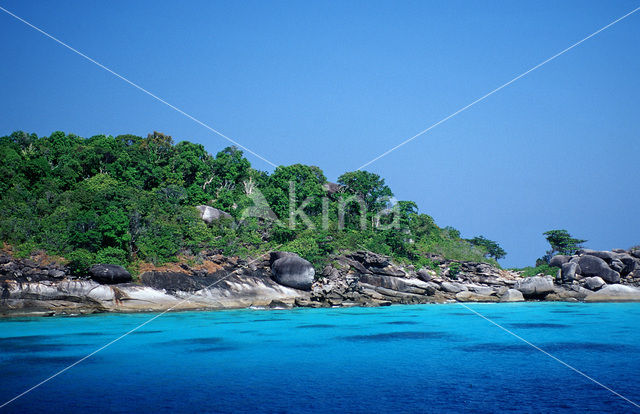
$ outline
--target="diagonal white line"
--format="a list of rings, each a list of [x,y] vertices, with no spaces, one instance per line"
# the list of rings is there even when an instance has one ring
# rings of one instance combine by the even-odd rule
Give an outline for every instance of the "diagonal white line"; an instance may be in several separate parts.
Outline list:
[[[640,405],[617,392],[577,369],[553,355],[537,346],[513,332],[471,308],[462,302],[457,302],[457,303],[473,313],[489,322],[499,328],[523,342],[546,355],[561,364],[584,377],[617,396],[639,409],[640,409]]]
[[[68,49],[94,64],[141,91],[167,106],[216,134],[240,148],[248,152],[272,166],[277,168],[277,165],[244,146],[203,122],[159,97],[137,84],[93,59],[50,34],[4,8],[0,5],[0,10],[11,16]]]
[[[187,302],[197,294],[193,293],[186,298],[151,318],[127,332],[73,363],[30,388],[26,390],[0,405],[0,410],[4,407],[39,387],[94,355],[103,350],[156,319],[186,302]],[[259,260],[264,254],[244,265],[244,266],[226,274],[225,276],[202,289],[201,290],[209,289],[240,270]],[[273,249],[277,249],[282,245],[278,245]]]
[[[408,139],[386,151],[358,168],[360,170],[365,167],[382,158],[394,151],[426,133],[432,129],[452,118],[464,111],[511,84],[574,48],[603,31],[631,15],[640,10],[640,6],[626,14],[606,25],[579,41],[552,56],[512,79],[488,93],[437,122]]]

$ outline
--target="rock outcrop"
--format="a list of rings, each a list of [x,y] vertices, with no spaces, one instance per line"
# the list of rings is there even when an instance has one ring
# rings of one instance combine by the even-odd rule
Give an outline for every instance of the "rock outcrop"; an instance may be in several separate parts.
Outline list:
[[[553,278],[550,276],[535,276],[527,278],[521,279],[515,283],[514,288],[522,293],[524,297],[531,298],[540,298],[554,291],[554,287]]]
[[[513,289],[508,289],[500,298],[501,303],[502,302],[521,302],[525,300],[523,295],[519,290]]]
[[[586,296],[585,301],[590,302],[615,302],[636,301],[640,301],[640,289],[635,287],[618,284],[612,284],[614,285],[609,285],[601,289]]]
[[[637,247],[629,250],[615,249],[611,251],[599,251],[588,249],[580,249],[573,256],[559,255],[555,256],[550,260],[549,265],[561,268],[561,278],[563,283],[570,283],[575,279],[583,286],[592,290],[601,288],[591,283],[587,285],[586,280],[595,277],[601,278],[605,282],[609,284],[616,284],[620,283],[632,285],[640,285],[640,251]]]
[[[200,213],[200,217],[205,223],[210,224],[217,220],[222,219],[220,218],[232,219],[232,216],[228,213],[213,207],[205,205],[199,205],[195,207]]]
[[[104,284],[114,284],[132,282],[132,275],[122,266],[109,264],[99,264],[92,266],[89,270],[89,274],[94,281]]]
[[[136,283],[116,283],[122,270],[109,266],[93,267],[91,275],[81,276],[71,274],[65,266],[58,264],[39,264],[31,260],[23,260],[0,254],[0,315],[18,315],[81,314],[99,312],[120,312],[236,308],[255,306],[267,306],[274,301],[292,305],[296,299],[309,297],[309,293],[281,285],[272,279],[269,261],[265,257],[254,260],[242,260],[237,258],[214,255],[205,258],[203,265],[194,267],[182,264],[171,270],[161,268],[143,272]]]
[[[64,264],[37,258],[19,259],[0,252],[0,315],[36,315],[201,309],[241,308],[254,306],[278,309],[294,306],[312,307],[383,306],[394,304],[409,304],[459,302],[517,302],[527,300],[566,301],[640,301],[639,276],[640,250],[599,252],[584,250],[573,256],[560,258],[553,261],[561,267],[558,279],[543,275],[524,278],[517,272],[500,269],[486,263],[450,261],[434,255],[429,257],[434,267],[417,269],[411,265],[399,265],[386,256],[366,251],[345,252],[328,257],[327,264],[317,276],[311,263],[291,252],[273,252],[268,256],[245,260],[209,252],[203,253],[196,264],[179,263],[158,267],[144,267],[135,283],[125,269],[111,265],[96,265],[88,275],[73,275]],[[620,283],[611,282],[612,271],[620,276]]]
[[[279,284],[293,288],[307,291],[311,289],[312,284],[314,280],[315,272],[312,264],[306,260],[296,255],[284,255],[272,262],[271,269],[274,280]]]

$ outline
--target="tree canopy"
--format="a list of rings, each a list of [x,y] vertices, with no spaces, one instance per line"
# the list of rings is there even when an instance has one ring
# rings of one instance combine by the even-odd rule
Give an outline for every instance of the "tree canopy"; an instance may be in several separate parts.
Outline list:
[[[367,171],[346,172],[337,179],[344,191],[328,192],[325,188],[327,180],[320,167],[300,164],[278,167],[270,174],[254,169],[238,148],[228,146],[213,156],[201,145],[186,141],[175,143],[171,136],[158,132],[142,137],[131,135],[82,137],[57,131],[45,138],[19,131],[0,139],[0,240],[24,253],[39,249],[67,258],[75,271],[82,272],[93,263],[123,264],[133,270],[143,262],[159,264],[188,257],[195,261],[202,250],[214,250],[231,255],[248,255],[274,248],[293,251],[320,265],[329,253],[345,249],[367,249],[422,266],[430,266],[429,255],[435,253],[450,259],[488,261],[505,256],[498,244],[481,237],[465,241],[456,229],[439,227],[429,215],[420,212],[415,201],[393,201],[393,193],[382,177]],[[222,219],[207,225],[200,218],[196,206],[203,203],[229,213],[233,219]],[[245,214],[261,196],[274,214],[257,217]],[[346,204],[346,199],[360,197],[367,207],[362,221],[359,203]]]

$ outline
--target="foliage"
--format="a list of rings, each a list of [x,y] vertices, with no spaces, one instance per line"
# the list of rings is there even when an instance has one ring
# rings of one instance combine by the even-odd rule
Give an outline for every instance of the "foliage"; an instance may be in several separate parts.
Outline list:
[[[37,248],[67,258],[73,272],[82,274],[93,264],[106,262],[134,268],[144,262],[159,264],[177,260],[178,256],[197,256],[204,248],[228,255],[253,255],[275,248],[296,252],[320,268],[330,254],[346,250],[368,249],[420,267],[437,269],[429,254],[438,254],[452,260],[486,261],[492,263],[505,254],[498,244],[480,237],[468,241],[461,238],[459,231],[450,227],[439,228],[431,216],[420,212],[416,203],[411,201],[392,202],[393,193],[379,175],[365,171],[348,172],[338,177],[344,191],[329,195],[324,188],[327,180],[320,168],[301,164],[277,167],[272,174],[255,170],[239,149],[229,146],[213,156],[201,145],[185,141],[174,143],[173,137],[157,132],[142,137],[131,135],[82,137],[57,131],[46,138],[18,131],[0,139],[0,239],[16,247],[16,253],[26,255]],[[246,217],[241,213],[254,204],[259,191],[275,214],[272,218]],[[195,206],[206,204],[229,213],[233,219],[220,219],[208,225],[201,220]],[[361,213],[358,197],[364,202],[365,212]],[[296,203],[290,208],[291,198]]]
[[[582,248],[582,243],[585,243],[587,240],[573,238],[566,230],[551,230],[543,233],[552,248],[538,261],[548,263],[553,256],[559,254],[566,255],[570,255],[574,254],[576,250]]]
[[[534,276],[540,274],[555,276],[558,270],[558,267],[553,267],[546,264],[541,264],[534,267],[529,266],[529,267],[520,268],[511,270],[520,271],[523,277],[529,277]]]
[[[500,246],[497,242],[487,239],[483,236],[478,236],[468,240],[472,244],[479,247],[484,248],[486,252],[485,255],[487,257],[492,257],[497,260],[506,257],[506,251],[500,247]]]

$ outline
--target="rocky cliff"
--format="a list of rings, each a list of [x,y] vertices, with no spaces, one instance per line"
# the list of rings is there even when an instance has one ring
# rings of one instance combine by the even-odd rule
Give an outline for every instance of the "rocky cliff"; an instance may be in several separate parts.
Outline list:
[[[6,316],[27,314],[42,315],[91,313],[239,308],[255,306],[264,307],[283,307],[382,306],[394,304],[444,303],[453,301],[472,302],[509,302],[529,300],[568,301],[640,301],[640,251],[599,252],[583,249],[574,256],[554,257],[550,264],[560,267],[557,278],[542,275],[524,278],[517,272],[499,269],[486,263],[454,262],[433,256],[434,269],[417,269],[411,265],[403,266],[384,256],[366,251],[349,252],[329,257],[329,264],[316,274],[312,264],[292,253],[278,252],[249,260],[212,254],[208,255],[198,265],[178,264],[163,268],[145,269],[134,284],[125,269],[111,265],[94,266],[86,276],[73,276],[64,265],[39,258],[18,259],[8,254],[0,254],[0,315]]]

